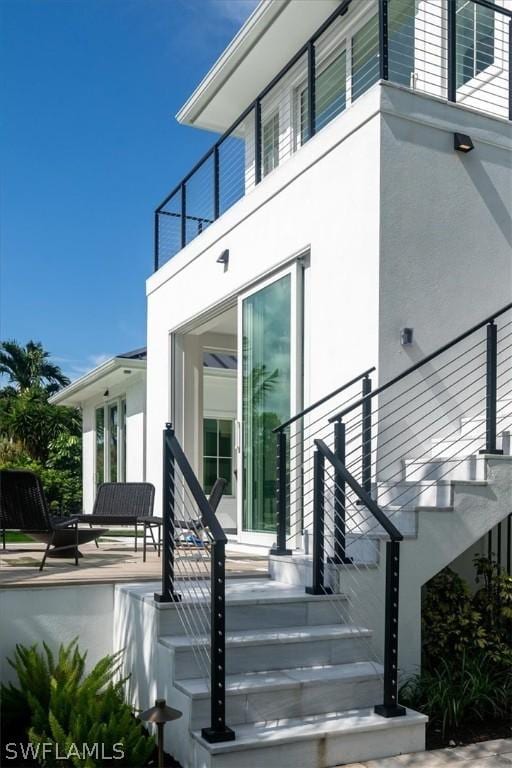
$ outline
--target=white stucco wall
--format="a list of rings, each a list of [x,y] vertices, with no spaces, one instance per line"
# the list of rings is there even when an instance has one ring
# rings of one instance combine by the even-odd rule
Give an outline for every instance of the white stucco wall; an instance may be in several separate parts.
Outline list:
[[[95,434],[95,410],[111,400],[122,397],[126,397],[126,480],[134,482],[145,480],[145,373],[133,373],[129,385],[125,383],[108,387],[109,394],[107,399],[97,396],[82,403],[83,431],[82,437],[83,457],[82,477],[83,481],[83,500],[84,512],[90,514],[92,510],[96,493],[95,472],[96,439]]]
[[[0,682],[15,681],[16,676],[6,659],[12,657],[16,644],[32,645],[44,641],[55,651],[61,643],[66,644],[78,636],[80,648],[88,651],[87,664],[90,669],[102,656],[113,652],[113,640],[114,584],[92,585],[81,584],[60,587],[30,588],[12,588],[0,590],[0,614],[2,618],[0,629]]]
[[[315,399],[362,370],[377,358],[378,258],[379,218],[379,89],[372,89],[359,99],[354,107],[336,119],[282,166],[263,180],[260,185],[239,202],[148,280],[147,479],[160,488],[161,430],[170,413],[171,368],[169,334],[205,311],[236,295],[299,254],[310,252],[305,335],[308,339],[310,351],[305,386],[309,399]],[[230,248],[230,262],[227,272],[215,261],[223,248]]]

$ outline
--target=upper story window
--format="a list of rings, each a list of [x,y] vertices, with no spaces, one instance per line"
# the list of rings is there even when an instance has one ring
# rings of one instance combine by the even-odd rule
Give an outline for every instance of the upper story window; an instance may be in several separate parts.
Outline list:
[[[273,115],[264,121],[262,127],[262,143],[263,163],[262,165],[263,175],[267,175],[279,165],[279,138],[280,134],[279,123],[279,111],[276,111]]]
[[[375,14],[361,29],[355,33],[352,39],[352,52],[351,67],[352,71],[351,86],[351,96],[353,102],[373,85],[379,78],[379,66],[378,49],[379,45],[378,28],[378,19]]]
[[[457,59],[456,78],[457,88],[461,87],[494,63],[495,29],[495,15],[492,9],[474,3],[470,0],[457,0],[456,17],[456,39]]]
[[[316,78],[315,89],[316,131],[321,129],[346,108],[346,51],[344,50],[333,57],[331,56],[329,62],[321,68]],[[298,145],[304,144],[308,137],[309,106],[308,108],[309,90],[307,84],[298,89],[298,103],[297,107],[299,140]]]

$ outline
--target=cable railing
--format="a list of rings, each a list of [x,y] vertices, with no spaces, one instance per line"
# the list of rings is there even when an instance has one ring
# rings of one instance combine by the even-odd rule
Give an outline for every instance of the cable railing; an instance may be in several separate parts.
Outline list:
[[[155,594],[156,602],[173,602],[185,633],[189,638],[198,673],[206,682],[210,694],[211,714],[210,726],[201,730],[203,738],[212,743],[235,739],[234,731],[226,725],[226,654],[225,547],[227,539],[214,513],[221,499],[225,484],[225,480],[217,479],[208,500],[175,435],[171,425],[167,424],[163,434],[163,514],[162,581],[161,592]]]
[[[511,50],[512,9],[502,0],[502,4],[481,0],[356,0],[341,0],[339,6],[155,210],[154,269],[158,269],[204,231],[216,220],[381,79],[498,117],[512,120]]]
[[[297,544],[297,522],[314,537],[310,555],[312,575],[311,593],[330,595],[334,607],[347,599],[351,622],[376,630],[375,659],[383,662],[383,702],[376,710],[391,717],[401,713],[396,697],[398,674],[398,612],[400,540],[418,536],[417,517],[419,509],[452,509],[453,481],[486,481],[486,457],[511,451],[512,415],[512,302],[467,330],[388,381],[372,390],[369,370],[282,424],[277,431],[277,543],[274,555],[291,555]],[[510,516],[489,534],[488,549],[497,551],[499,560],[510,569]],[[303,537],[304,550],[308,551],[307,537]],[[364,390],[358,398],[357,392],[362,382]],[[381,554],[385,542],[385,564]],[[347,401],[336,409],[339,399]]]

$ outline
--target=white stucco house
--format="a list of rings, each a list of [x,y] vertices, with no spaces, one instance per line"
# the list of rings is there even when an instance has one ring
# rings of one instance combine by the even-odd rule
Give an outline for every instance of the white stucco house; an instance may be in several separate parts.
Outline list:
[[[118,478],[145,478],[157,488],[157,510],[167,509],[162,431],[168,422],[206,494],[219,476],[228,482],[217,517],[232,546],[266,555],[271,548],[269,585],[239,584],[228,593],[227,700],[220,719],[236,731],[234,741],[205,734],[212,683],[200,663],[208,632],[187,614],[194,599],[157,603],[139,587],[119,589],[117,642],[121,648],[134,633],[131,621],[144,628],[144,663],[134,653],[126,663],[134,678],[134,701],[142,706],[154,694],[166,694],[186,715],[168,730],[174,753],[185,766],[327,766],[423,748],[425,720],[416,713],[373,712],[382,682],[396,688],[398,670],[414,670],[421,656],[421,587],[448,563],[464,571],[475,551],[491,551],[510,568],[512,467],[509,461],[512,418],[510,334],[512,290],[512,159],[510,52],[512,4],[503,0],[263,0],[177,114],[180,123],[219,134],[211,149],[159,205],[155,215],[155,270],[147,281],[147,357],[117,357],[56,395],[53,402],[84,407],[84,503],[90,508],[97,479],[113,471],[98,431],[126,410],[126,446],[118,455]],[[391,596],[400,571],[400,623]],[[198,606],[215,602],[200,580]],[[280,460],[276,463],[276,434],[282,436]],[[118,444],[124,440],[123,416],[118,422]],[[131,457],[130,418],[137,433]]]

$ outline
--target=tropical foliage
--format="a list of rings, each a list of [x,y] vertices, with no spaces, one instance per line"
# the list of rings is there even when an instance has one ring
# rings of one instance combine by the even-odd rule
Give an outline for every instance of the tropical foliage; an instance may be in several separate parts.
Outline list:
[[[8,383],[0,391],[0,468],[24,468],[32,470],[41,476],[44,488],[50,502],[64,511],[74,511],[81,506],[81,416],[79,410],[55,406],[48,402],[50,395],[69,382],[58,366],[52,363],[40,343],[30,341],[23,347],[12,340],[0,343],[0,373]]]
[[[0,343],[0,373],[7,376],[11,387],[18,391],[22,391],[36,387],[44,387],[51,394],[69,383],[69,379],[64,375],[58,366],[50,362],[48,352],[44,350],[40,342],[29,341],[24,347],[13,340]]]
[[[491,721],[510,721],[512,717],[512,579],[494,560],[476,555],[474,560],[476,591],[472,592],[466,582],[451,569],[445,568],[426,585],[422,611],[423,660],[421,673],[410,678],[401,688],[400,699],[404,704],[421,711],[429,716],[429,730],[440,733],[443,741],[456,737],[460,729]]]
[[[86,652],[81,653],[76,639],[66,646],[62,644],[55,655],[45,643],[41,651],[37,645],[29,647],[17,645],[14,657],[9,663],[17,673],[19,687],[10,684],[1,688],[2,731],[10,736],[8,741],[16,741],[15,736],[23,743],[30,742],[34,753],[46,743],[44,765],[48,768],[67,766],[75,768],[94,768],[111,762],[121,766],[146,766],[154,750],[154,740],[133,716],[131,709],[124,701],[124,680],[119,679],[122,652],[103,657],[90,672],[86,673]]]

